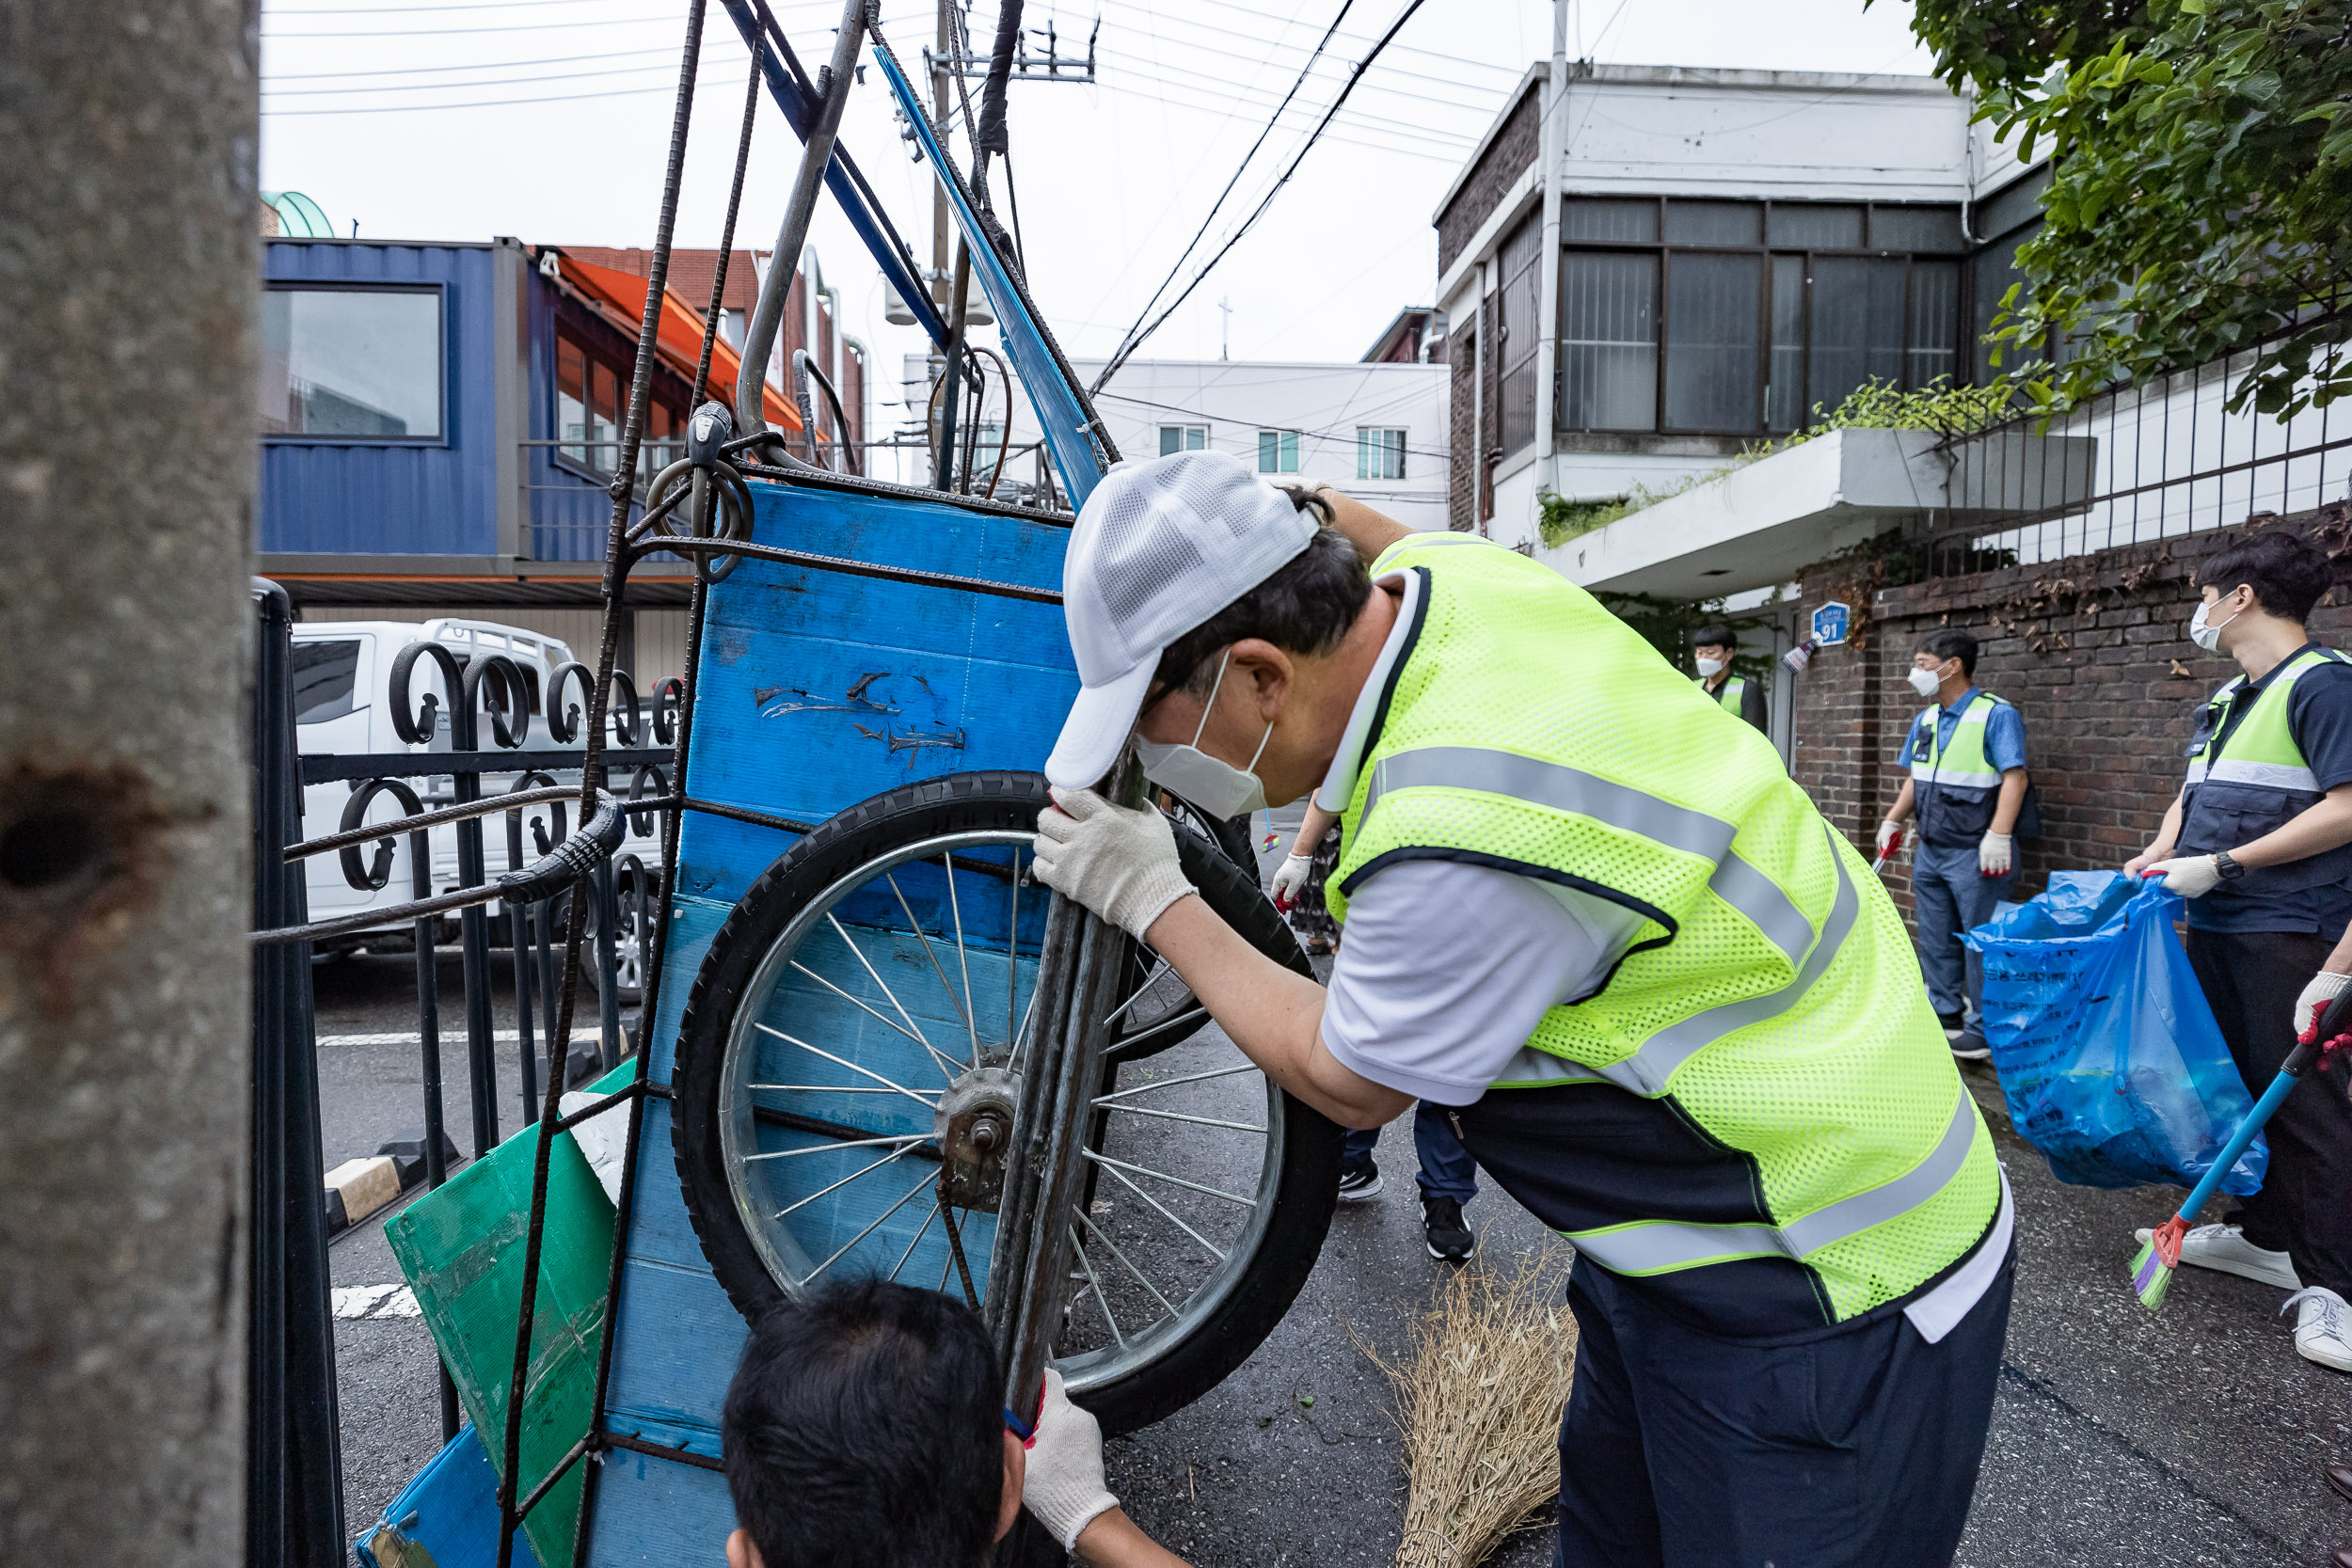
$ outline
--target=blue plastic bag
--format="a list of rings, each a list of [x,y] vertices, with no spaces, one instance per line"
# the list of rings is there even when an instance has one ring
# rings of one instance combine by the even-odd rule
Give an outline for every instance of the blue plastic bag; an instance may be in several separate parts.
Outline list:
[[[2016,1131],[2041,1151],[2061,1181],[2109,1189],[2153,1184],[2195,1185],[2252,1106],[2172,925],[2180,901],[2155,881],[2137,884],[2119,872],[2058,872],[2045,892],[2025,904],[2007,906],[1962,939],[1981,957],[1983,1028]],[[2267,1164],[2266,1146],[2259,1137],[2222,1180],[2222,1191],[2242,1196],[2259,1190]]]

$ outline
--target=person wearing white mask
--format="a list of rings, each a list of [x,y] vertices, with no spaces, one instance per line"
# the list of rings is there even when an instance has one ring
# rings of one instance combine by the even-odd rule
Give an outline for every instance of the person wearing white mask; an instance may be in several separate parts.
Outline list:
[[[1981,960],[1961,942],[1962,933],[1986,921],[2013,892],[2017,874],[2015,837],[2037,831],[2028,792],[2024,723],[2015,706],[1973,684],[1979,643],[1969,631],[1950,626],[1933,631],[1922,641],[1905,676],[1914,691],[1934,703],[1915,716],[1896,762],[1909,773],[1877,832],[1876,851],[1883,857],[1915,816],[1917,832],[1912,860],[1916,948],[1929,992],[1956,1057],[1981,1060],[1990,1054],[1980,1021]]]
[[[1738,649],[1737,632],[1726,624],[1719,622],[1701,626],[1693,634],[1692,654],[1700,686],[1724,707],[1759,731],[1770,733],[1763,682],[1732,673],[1732,663]]]
[[[1064,608],[1081,685],[1045,768],[1057,802],[1040,816],[1036,875],[1169,961],[1238,1049],[1304,1107],[1358,1129],[1385,1125],[1417,1099],[1435,1103],[1483,1172],[1577,1249],[1566,1298],[1581,1328],[1565,1424],[1556,1565],[1644,1568],[1728,1560],[1847,1568],[1949,1561],[1977,1483],[2014,1278],[2013,1214],[1992,1142],[1918,986],[1900,919],[1867,864],[1788,776],[1767,736],[1738,723],[1594,596],[1527,557],[1469,533],[1414,533],[1327,492],[1297,505],[1226,455],[1200,451],[1113,467],[1080,510],[1064,560]],[[1165,817],[1095,793],[1133,736],[1145,762],[1281,806],[1311,793],[1342,820],[1343,849],[1325,893],[1345,933],[1327,988],[1259,954],[1192,893]]]
[[[2304,622],[2334,580],[2329,556],[2302,536],[2274,528],[2217,553],[2198,570],[2201,596],[2186,632],[2198,649],[2233,658],[2241,671],[2199,707],[2185,781],[2154,841],[2124,868],[2133,875],[2159,875],[2186,899],[2187,954],[2249,1092],[2259,1095],[2352,972],[2352,947],[2343,940],[2352,920],[2352,659],[2312,640]],[[2352,1064],[2339,1053],[2281,1104],[2265,1128],[2270,1164],[2261,1191],[2239,1200],[2223,1221],[2191,1229],[2180,1259],[2296,1291],[2296,1346],[2305,1359],[2352,1372]]]

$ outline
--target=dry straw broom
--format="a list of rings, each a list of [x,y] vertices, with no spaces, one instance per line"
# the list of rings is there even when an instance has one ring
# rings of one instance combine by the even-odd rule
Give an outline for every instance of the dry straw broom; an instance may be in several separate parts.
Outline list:
[[[1473,1568],[1554,1500],[1559,1489],[1558,1433],[1572,1377],[1577,1327],[1562,1298],[1569,1254],[1562,1247],[1521,1256],[1518,1271],[1503,1278],[1481,1266],[1455,1271],[1416,1332],[1407,1366],[1392,1367],[1359,1337],[1358,1342],[1393,1385],[1410,1493],[1395,1568]]]

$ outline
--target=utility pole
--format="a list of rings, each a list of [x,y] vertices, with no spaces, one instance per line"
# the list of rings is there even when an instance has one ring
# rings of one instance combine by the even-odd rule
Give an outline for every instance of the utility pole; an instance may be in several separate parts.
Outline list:
[[[0,271],[12,285],[0,323],[0,548],[13,576],[0,601],[0,1067],[8,1085],[0,1150],[0,1562],[126,1568],[162,1561],[233,1565],[245,1560],[251,956],[246,683],[254,639],[249,542],[257,461],[258,127],[252,1],[129,7],[0,0],[0,143],[16,150],[0,196]]]
[[[1222,314],[1220,350],[1220,361],[1230,360],[1230,325],[1232,310],[1229,294],[1220,298],[1218,308]]]
[[[1552,53],[1541,97],[1540,151],[1542,189],[1541,246],[1538,281],[1535,408],[1538,492],[1558,490],[1555,428],[1558,422],[1560,245],[1567,83],[1567,0],[1553,0]],[[1521,519],[1533,534],[1532,519]]]

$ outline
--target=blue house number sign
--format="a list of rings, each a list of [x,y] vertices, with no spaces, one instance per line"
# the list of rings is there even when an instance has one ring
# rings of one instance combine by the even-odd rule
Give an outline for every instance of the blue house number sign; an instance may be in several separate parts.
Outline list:
[[[1844,602],[1829,601],[1817,608],[1811,614],[1812,640],[1820,646],[1841,646],[1847,641],[1851,608]]]

